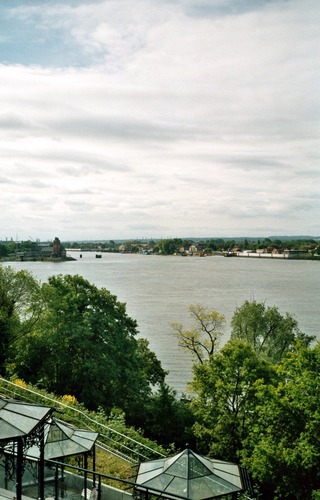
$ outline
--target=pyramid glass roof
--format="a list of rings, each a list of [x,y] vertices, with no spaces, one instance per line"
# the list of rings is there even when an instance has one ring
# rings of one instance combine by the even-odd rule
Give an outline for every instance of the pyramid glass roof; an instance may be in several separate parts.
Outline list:
[[[241,479],[239,466],[235,464],[207,458],[194,453],[189,448],[173,457],[147,462],[140,464],[136,481],[136,488],[142,490],[148,489],[149,493],[161,494],[164,498],[170,498],[179,497],[184,499],[197,500],[209,499],[241,491],[243,488]]]
[[[74,428],[58,420],[53,418],[50,422],[46,423],[44,431],[45,435],[44,458],[48,460],[56,459],[68,456],[85,453],[91,451],[98,437],[98,433],[91,431]],[[28,450],[27,455],[28,458],[39,459],[39,447],[33,446]]]

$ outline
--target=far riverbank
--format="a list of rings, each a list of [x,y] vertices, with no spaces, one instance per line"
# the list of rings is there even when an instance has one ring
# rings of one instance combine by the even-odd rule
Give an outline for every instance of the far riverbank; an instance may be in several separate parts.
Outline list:
[[[284,259],[291,260],[305,260],[320,261],[320,255],[316,254],[301,253],[282,253],[260,252],[223,252],[224,257],[230,257],[253,258],[264,258],[269,259],[286,260]]]

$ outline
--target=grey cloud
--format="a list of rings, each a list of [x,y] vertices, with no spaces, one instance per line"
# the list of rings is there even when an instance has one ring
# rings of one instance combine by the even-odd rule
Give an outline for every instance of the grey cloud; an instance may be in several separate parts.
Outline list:
[[[15,114],[3,114],[1,115],[0,116],[0,127],[3,128],[7,128],[17,130],[21,130],[30,127],[30,122],[23,117]]]
[[[274,3],[274,0],[166,0],[172,4],[177,4],[182,7],[187,15],[201,17],[220,17],[228,15],[239,15],[253,11],[256,11],[262,9],[266,6]],[[283,0],[277,3],[284,3],[289,0]]]
[[[77,211],[77,212],[80,211],[86,212],[94,209],[94,205],[93,203],[89,203],[82,200],[77,201],[69,198],[64,200],[64,203],[67,207],[78,210]]]
[[[242,169],[246,171],[256,171],[257,167],[262,168],[266,168],[279,171],[279,168],[288,167],[288,165],[277,158],[263,155],[259,156],[255,154],[246,156],[240,155],[234,155],[230,157],[226,156],[218,159],[225,165],[239,166]]]
[[[130,230],[139,232],[142,238],[145,231],[154,231],[154,233],[158,235],[159,234],[159,230],[167,230],[167,227],[163,226],[159,227],[159,225],[157,224],[153,224],[142,223],[138,224],[128,224],[127,228]]]
[[[19,203],[34,204],[36,200],[35,199],[35,198],[29,195],[23,195],[18,197],[20,198],[18,199]],[[44,202],[40,204],[43,206],[47,205],[48,202]],[[38,204],[38,199],[37,202]]]
[[[6,177],[0,177],[0,184],[5,185],[16,185],[17,183],[18,182],[14,180],[14,179]]]
[[[41,189],[50,187],[50,184],[37,179],[33,179],[33,180],[28,182],[28,185],[34,188]]]
[[[25,137],[30,137],[32,136],[37,137],[47,135],[47,131],[43,125],[31,120],[20,114],[10,114],[6,114],[0,115],[0,129],[5,130],[18,138]]]
[[[96,193],[92,190],[87,188],[79,188],[77,189],[67,189],[66,192],[69,195],[82,195],[80,196],[87,195],[91,195]]]
[[[195,131],[190,131],[189,127],[179,126],[168,123],[162,125],[151,120],[140,121],[131,119],[125,117],[120,120],[110,118],[106,119],[98,119],[78,118],[74,120],[62,120],[53,124],[60,133],[64,133],[79,137],[89,137],[102,138],[106,140],[121,139],[128,141],[162,141],[171,142],[175,141],[178,136],[180,139],[190,137]]]
[[[16,153],[23,157],[28,157],[27,160],[34,159],[38,161],[42,161],[45,159],[46,164],[51,165],[51,169],[44,171],[42,175],[51,177],[55,169],[72,177],[80,177],[91,175],[100,175],[106,172],[129,172],[133,169],[122,162],[110,162],[107,158],[97,154],[84,152],[80,154],[77,150],[69,152],[62,144],[58,149],[54,150],[49,146],[46,151],[33,151],[27,155],[24,153]],[[20,163],[16,166],[25,170],[25,175],[33,176],[35,173],[36,167],[32,167],[31,170],[29,165]]]

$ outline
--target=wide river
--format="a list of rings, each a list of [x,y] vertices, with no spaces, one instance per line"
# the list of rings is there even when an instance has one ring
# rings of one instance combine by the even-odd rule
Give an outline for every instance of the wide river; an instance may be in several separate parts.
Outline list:
[[[266,305],[278,307],[281,313],[289,312],[296,318],[302,331],[320,339],[319,319],[320,275],[320,263],[312,261],[213,257],[167,257],[140,255],[103,253],[101,259],[95,259],[95,253],[83,252],[81,259],[79,252],[71,252],[77,260],[58,263],[44,262],[13,262],[9,264],[14,270],[26,269],[32,272],[35,277],[43,283],[50,276],[56,274],[79,274],[97,286],[106,288],[122,302],[126,302],[128,315],[137,320],[139,328],[139,335],[148,339],[152,350],[156,353],[164,368],[169,371],[167,382],[179,395],[186,391],[187,384],[192,378],[192,361],[189,355],[178,346],[178,341],[170,326],[171,322],[180,322],[187,326],[191,325],[187,306],[191,304],[200,304],[225,315],[227,323],[222,343],[228,340],[230,333],[230,320],[235,309],[243,304],[246,299],[251,300],[264,301]]]

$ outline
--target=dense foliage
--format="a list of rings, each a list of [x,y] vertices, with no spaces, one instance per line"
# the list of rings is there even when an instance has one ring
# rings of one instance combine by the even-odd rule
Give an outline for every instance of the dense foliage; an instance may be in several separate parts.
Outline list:
[[[239,453],[243,447],[243,443],[250,433],[251,426],[255,408],[259,400],[259,393],[260,385],[265,383],[271,384],[275,377],[274,368],[265,360],[257,354],[249,343],[238,340],[231,340],[219,352],[214,355],[205,363],[194,365],[194,375],[193,388],[197,395],[193,403],[196,418],[195,431],[196,435],[199,440],[199,445],[204,452],[216,457],[220,457],[226,460],[238,462],[240,457]]]
[[[212,349],[204,359],[197,356],[198,342],[193,345],[195,351],[194,378],[192,384],[194,397],[191,403],[194,413],[195,422],[193,427],[199,451],[212,457],[243,463],[253,478],[258,498],[269,500],[274,498],[310,499],[320,492],[320,441],[319,437],[320,411],[320,344],[311,345],[314,338],[300,332],[296,320],[288,313],[282,315],[276,307],[268,307],[263,303],[245,301],[234,313],[232,320],[232,337],[220,350]],[[180,331],[183,348],[187,331],[181,327]],[[198,331],[202,330],[203,316],[198,317]],[[206,311],[206,318],[210,317],[210,312]],[[211,316],[215,316],[216,311],[211,311]]]
[[[258,498],[269,499],[277,498],[302,499],[311,499],[320,489],[320,441],[319,437],[320,415],[320,343],[313,347],[306,347],[298,340],[291,352],[287,353],[279,364],[274,364],[260,356],[247,341],[231,340],[206,363],[196,365],[193,387],[197,395],[193,403],[196,421],[194,429],[201,451],[212,456],[241,463],[246,466],[253,479]]]
[[[267,307],[264,303],[260,303],[246,300],[243,305],[235,310],[231,323],[231,338],[245,340],[251,344],[256,352],[262,356],[272,361],[277,362],[281,361],[282,357],[291,349],[297,339],[300,339],[305,345],[309,345],[314,339],[314,337],[308,336],[300,332],[296,319],[288,313],[282,315],[276,307]]]
[[[31,332],[38,321],[42,313],[42,304],[39,285],[29,272],[23,271],[16,272],[9,268],[4,268],[0,267],[0,375],[5,375],[10,359],[11,354],[14,354],[19,341]]]
[[[137,339],[137,324],[126,313],[125,305],[121,303],[107,290],[99,289],[80,276],[53,276],[41,287],[31,275],[25,272],[15,273],[10,267],[0,268],[0,282],[1,374],[6,375],[14,375],[58,395],[71,394],[88,407],[95,410],[101,406],[109,413],[113,407],[121,408],[129,419],[133,420],[153,394],[151,390],[164,382],[165,374],[157,357],[149,348],[146,339]]]
[[[298,341],[294,350],[288,354],[276,368],[277,372],[277,384],[263,384],[260,388],[259,401],[255,409],[255,417],[251,424],[250,434],[244,442],[241,457],[243,461],[251,471],[265,498],[279,498],[308,499],[316,496],[316,492],[320,493],[320,474],[319,470],[320,456],[320,441],[319,437],[320,413],[320,346],[319,342],[314,348],[304,346]]]

